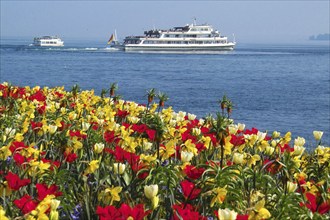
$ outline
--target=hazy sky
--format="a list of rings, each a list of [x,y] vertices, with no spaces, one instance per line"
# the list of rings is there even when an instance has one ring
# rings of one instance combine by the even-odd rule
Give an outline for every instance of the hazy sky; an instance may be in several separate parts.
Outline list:
[[[64,40],[76,38],[100,40],[107,41],[111,33],[116,29],[119,38],[123,38],[128,35],[142,35],[144,30],[155,28],[165,29],[193,22],[193,18],[197,18],[197,23],[210,23],[223,34],[231,37],[234,32],[237,42],[300,42],[305,40],[311,35],[329,33],[329,12],[330,8],[328,0],[319,1],[315,0],[305,1],[199,1],[13,1],[1,0],[1,37],[33,37],[43,35],[60,35]]]

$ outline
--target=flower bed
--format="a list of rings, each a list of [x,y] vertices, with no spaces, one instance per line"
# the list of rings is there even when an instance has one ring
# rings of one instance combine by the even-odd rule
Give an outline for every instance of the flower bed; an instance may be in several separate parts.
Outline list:
[[[291,140],[290,131],[282,136],[277,131],[270,134],[259,131],[255,128],[248,129],[242,124],[236,124],[229,118],[231,110],[231,102],[227,99],[222,99],[222,111],[214,117],[209,116],[198,120],[195,115],[183,112],[174,112],[171,107],[164,108],[164,103],[167,99],[165,94],[161,94],[159,104],[154,103],[155,91],[149,90],[147,105],[141,105],[119,99],[115,94],[115,87],[110,88],[110,97],[106,97],[107,91],[103,90],[101,96],[96,96],[93,91],[81,91],[76,86],[70,91],[66,91],[62,88],[16,87],[3,82],[0,86],[0,219],[62,219],[238,219],[329,219],[330,199],[330,189],[329,168],[330,148],[321,145],[322,132],[314,132],[316,144],[312,152],[305,152],[305,140],[300,137]]]

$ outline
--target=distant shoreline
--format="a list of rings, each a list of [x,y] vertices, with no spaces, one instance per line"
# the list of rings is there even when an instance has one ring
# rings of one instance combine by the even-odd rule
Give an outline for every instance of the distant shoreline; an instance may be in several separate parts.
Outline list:
[[[309,40],[314,41],[330,41],[330,34],[320,34],[316,36],[314,35],[309,37]]]

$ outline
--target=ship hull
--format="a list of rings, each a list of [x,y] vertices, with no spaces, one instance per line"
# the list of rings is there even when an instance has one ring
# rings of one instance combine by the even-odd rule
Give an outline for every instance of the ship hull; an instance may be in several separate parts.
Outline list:
[[[230,51],[234,49],[235,44],[231,43],[227,43],[229,44],[213,45],[153,45],[133,44],[128,44],[124,46],[125,51]]]

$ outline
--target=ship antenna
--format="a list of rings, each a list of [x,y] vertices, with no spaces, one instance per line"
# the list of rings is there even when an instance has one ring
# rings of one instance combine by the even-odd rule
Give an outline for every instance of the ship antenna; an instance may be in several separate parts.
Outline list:
[[[233,43],[236,43],[235,36],[233,32]]]
[[[193,25],[196,26],[196,17],[194,17],[194,20]]]

